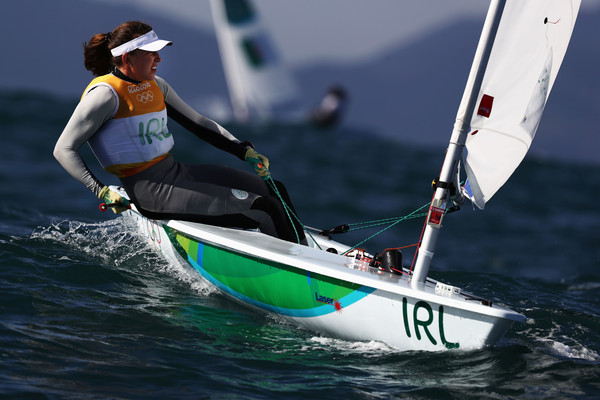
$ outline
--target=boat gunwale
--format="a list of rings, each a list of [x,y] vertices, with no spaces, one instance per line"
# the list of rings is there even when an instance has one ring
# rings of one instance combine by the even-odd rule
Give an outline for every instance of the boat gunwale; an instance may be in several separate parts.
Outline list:
[[[403,276],[397,276],[397,280],[384,280],[381,276],[349,268],[345,263],[347,257],[320,249],[284,241],[280,239],[265,235],[261,232],[214,226],[192,222],[175,220],[165,220],[159,222],[176,231],[207,244],[211,245],[254,258],[280,263],[293,268],[301,269],[332,278],[338,279],[398,295],[426,301],[478,314],[484,314],[491,317],[511,320],[517,322],[525,322],[525,316],[511,309],[495,304],[485,305],[480,302],[478,297],[465,292],[455,295],[439,294],[435,292],[435,280],[428,278],[424,289],[417,290],[410,287],[410,279]],[[292,250],[285,254],[271,249],[265,244],[281,248],[285,246]],[[249,242],[241,239],[259,235],[260,241]],[[302,267],[297,265],[298,257],[302,257]],[[328,263],[324,267],[323,262]]]

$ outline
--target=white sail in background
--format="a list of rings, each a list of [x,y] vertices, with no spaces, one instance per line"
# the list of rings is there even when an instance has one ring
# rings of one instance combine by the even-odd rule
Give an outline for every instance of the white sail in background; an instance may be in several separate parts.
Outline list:
[[[479,208],[483,208],[485,204],[507,180],[524,158],[536,133],[547,100],[568,46],[580,5],[580,0],[509,0],[504,7],[473,115],[470,121],[470,131],[466,140],[464,163],[472,193],[472,200]],[[465,113],[467,99],[463,98],[458,114],[459,118]]]
[[[211,0],[211,6],[217,39],[225,73],[235,118],[242,123],[251,119],[268,120],[279,118],[300,117],[299,92],[295,83],[284,66],[282,59],[267,32],[262,25],[255,8],[250,0]]]

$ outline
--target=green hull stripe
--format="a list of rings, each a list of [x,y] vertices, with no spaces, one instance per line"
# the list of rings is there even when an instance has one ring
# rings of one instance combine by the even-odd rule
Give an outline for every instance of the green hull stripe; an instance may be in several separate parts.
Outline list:
[[[200,243],[196,240],[175,231],[173,236],[185,252],[190,263],[205,279],[224,291],[243,301],[258,307],[281,314],[302,317],[314,317],[340,311],[371,293],[376,289],[317,274],[311,274],[302,269],[237,253],[210,245]]]

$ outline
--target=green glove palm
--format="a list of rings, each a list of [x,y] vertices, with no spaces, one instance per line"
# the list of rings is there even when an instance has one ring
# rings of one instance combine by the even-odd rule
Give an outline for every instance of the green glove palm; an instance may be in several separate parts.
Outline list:
[[[125,199],[118,193],[110,189],[105,185],[97,197],[105,202],[106,206],[110,207],[115,214],[128,210],[129,206],[129,200]]]
[[[254,149],[250,148],[245,152],[245,160],[251,164],[256,172],[263,180],[267,180],[270,176],[269,167],[269,160],[264,156],[258,153]]]

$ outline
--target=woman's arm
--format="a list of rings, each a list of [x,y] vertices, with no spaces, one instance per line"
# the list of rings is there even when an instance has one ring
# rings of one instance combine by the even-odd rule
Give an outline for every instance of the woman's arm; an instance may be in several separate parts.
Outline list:
[[[54,156],[68,173],[98,196],[104,185],[93,175],[79,154],[78,149],[97,132],[104,123],[112,117],[117,103],[115,96],[109,88],[104,86],[97,86],[84,96],[76,108],[56,144],[53,152]]]
[[[220,149],[236,156],[244,161],[247,149],[253,146],[248,142],[241,142],[234,136],[224,128],[212,120],[203,116],[197,112],[181,99],[172,87],[162,78],[156,77],[156,81],[163,92],[169,118],[177,122],[203,140]]]

